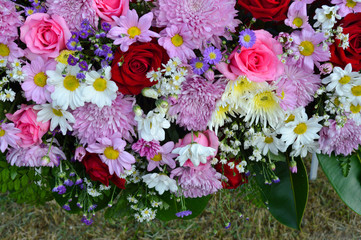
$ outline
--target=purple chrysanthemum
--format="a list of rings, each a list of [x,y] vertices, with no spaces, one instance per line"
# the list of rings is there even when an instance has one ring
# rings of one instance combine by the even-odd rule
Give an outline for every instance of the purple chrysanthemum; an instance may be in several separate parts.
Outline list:
[[[137,142],[132,145],[132,148],[134,151],[139,153],[141,157],[145,157],[144,156],[149,160],[153,158],[158,152],[161,148],[159,141],[155,140],[150,141],[146,141],[143,139],[139,139]]]
[[[224,81],[220,81],[214,82],[208,81],[201,77],[196,75],[189,78],[184,82],[182,84],[182,91],[178,99],[177,103],[170,108],[168,113],[171,117],[177,115],[177,124],[184,127],[188,130],[201,131],[206,130],[209,119],[210,120],[212,113],[215,109],[216,102],[222,95],[224,91],[226,83]]]
[[[337,155],[342,154],[345,156],[350,155],[353,151],[358,149],[359,144],[361,144],[361,126],[357,126],[353,120],[348,120],[343,127],[337,126],[337,122],[334,120],[329,120],[330,126],[321,128],[319,142],[322,153],[330,155],[333,151]]]
[[[209,68],[209,66],[207,62],[205,61],[200,60],[200,58],[194,58],[190,60],[190,64],[193,68],[193,72],[196,74],[200,75],[207,71]]]
[[[220,50],[212,46],[206,48],[203,53],[204,59],[205,62],[209,64],[215,64],[219,63],[222,58],[222,54]]]
[[[241,31],[239,37],[239,43],[241,46],[246,48],[250,48],[255,44],[256,40],[256,36],[254,32],[255,31],[253,31],[249,29],[244,29],[246,30]]]
[[[18,36],[18,29],[22,24],[21,10],[18,13],[13,2],[6,0],[0,0],[0,23],[1,21],[0,28],[0,43],[6,43],[14,40],[19,37]]]
[[[116,132],[119,132],[122,136],[122,138],[132,142],[132,135],[135,136],[134,128],[137,124],[134,118],[133,106],[135,101],[134,97],[123,97],[123,95],[119,93],[116,99],[113,101],[111,106],[105,106],[101,109],[95,104],[88,103],[81,107],[76,108],[73,112],[73,116],[77,120],[73,126],[73,135],[79,138],[82,145],[95,143],[96,138],[108,137],[112,135]]]
[[[70,1],[56,0],[47,0],[46,4],[48,8],[48,14],[56,14],[62,16],[68,25],[70,30],[74,31],[75,30],[81,30],[81,25],[83,20],[86,19],[95,28],[98,24],[98,17],[95,10],[92,6],[92,0],[74,0]]]
[[[182,218],[188,216],[192,214],[192,211],[188,210],[184,210],[186,211],[182,211],[175,214],[178,218]]]

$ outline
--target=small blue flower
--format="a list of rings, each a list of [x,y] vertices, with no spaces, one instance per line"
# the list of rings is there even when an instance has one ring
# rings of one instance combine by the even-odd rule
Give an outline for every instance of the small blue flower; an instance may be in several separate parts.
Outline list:
[[[79,37],[83,39],[86,39],[89,35],[88,31],[87,30],[83,30],[79,32]]]
[[[249,29],[244,29],[246,30],[241,31],[239,37],[239,43],[241,46],[246,48],[250,48],[255,44],[256,40],[256,36],[254,32],[255,31],[253,31]]]
[[[64,185],[69,186],[69,187],[74,185],[74,182],[72,180],[68,179],[64,181]]]
[[[77,63],[78,61],[79,60],[70,54],[67,60],[68,64],[71,66],[75,66]]]
[[[101,26],[103,30],[107,32],[111,29],[111,25],[109,23],[105,22],[103,22]]]
[[[188,216],[192,214],[192,211],[188,210],[184,210],[186,211],[182,211],[175,214],[177,217],[182,218]]]
[[[67,45],[66,43],[68,49],[71,50],[76,50],[78,45],[79,40],[76,38],[70,38],[70,39],[67,43]]]
[[[86,61],[80,61],[82,62],[78,62],[80,63],[78,64],[81,70],[86,71],[88,70],[88,65]]]
[[[72,210],[71,209],[69,205],[67,203],[65,206],[64,204],[62,208],[68,211]]]
[[[89,21],[87,20],[89,19],[84,19],[81,23],[81,27],[83,30],[87,30],[91,28],[90,25]]]
[[[207,48],[206,48],[203,54],[205,62],[209,64],[215,64],[219,63],[222,58],[222,54],[220,50],[212,46],[211,46]]]

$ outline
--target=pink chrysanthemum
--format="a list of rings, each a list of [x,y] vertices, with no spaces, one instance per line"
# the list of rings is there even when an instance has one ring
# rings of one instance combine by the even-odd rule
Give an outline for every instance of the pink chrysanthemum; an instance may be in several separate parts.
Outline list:
[[[208,40],[219,43],[219,36],[228,36],[229,34],[226,29],[232,32],[234,32],[240,21],[235,19],[237,12],[235,9],[236,0],[160,0],[155,3],[157,8],[152,9],[156,17],[156,23],[158,27],[168,27],[174,25],[186,24],[192,35],[194,42],[197,43],[197,47],[200,48],[202,43],[204,43]]]
[[[50,95],[54,88],[53,86],[47,85],[47,79],[46,70],[56,70],[56,61],[52,59],[46,61],[41,57],[38,56],[36,59],[32,60],[30,64],[26,64],[23,68],[24,74],[25,72],[26,77],[24,81],[21,85],[22,88],[28,101],[32,100],[38,104],[43,104],[47,102],[52,102]]]
[[[152,39],[152,37],[160,37],[158,33],[149,30],[152,22],[153,17],[153,13],[148,13],[144,15],[138,20],[138,16],[137,12],[133,9],[128,11],[126,16],[120,16],[119,18],[114,16],[113,18],[115,22],[118,26],[113,27],[109,32],[107,36],[108,37],[114,40],[114,45],[120,45],[121,51],[125,52],[128,50],[130,45],[136,42],[150,42]]]
[[[352,1],[348,0],[332,0],[331,3],[336,5],[339,7],[338,14],[342,17],[344,17],[350,13],[356,13],[361,12],[361,2]]]
[[[20,140],[20,137],[16,135],[21,132],[19,129],[15,128],[15,125],[12,123],[2,123],[0,126],[0,148],[1,152],[5,152],[9,145],[14,148],[18,147],[17,141]]]
[[[172,25],[168,27],[160,32],[161,37],[158,41],[159,45],[163,46],[164,50],[165,48],[170,58],[178,57],[182,62],[187,62],[188,59],[191,59],[196,57],[195,53],[192,51],[197,47],[192,40],[191,32],[186,28],[188,27],[184,24],[178,26]]]
[[[208,122],[210,119],[214,110],[215,110],[216,102],[222,95],[224,91],[226,83],[224,81],[210,82],[199,76],[195,75],[191,77],[181,84],[182,91],[179,97],[177,104],[170,107],[168,114],[171,116],[176,116],[176,123],[181,126],[186,128],[187,130],[202,131],[206,130]]]
[[[161,166],[165,165],[165,164],[172,168],[172,169],[176,167],[176,164],[174,158],[178,155],[176,154],[171,153],[174,147],[174,143],[172,142],[168,142],[162,146],[161,147],[157,154],[151,159],[148,159],[149,161],[147,169],[147,171],[151,171],[157,167],[161,172],[162,170]]]
[[[19,58],[23,57],[25,52],[20,48],[18,46],[15,42],[9,42],[5,44],[0,42],[0,59],[3,58],[7,59],[8,62],[13,62]]]
[[[95,10],[92,6],[92,0],[73,0],[69,1],[59,0],[47,0],[46,4],[48,8],[48,12],[46,12],[50,15],[55,14],[62,16],[66,22],[70,30],[73,31],[81,30],[81,22],[86,18],[93,27],[97,27],[98,23],[98,17]]]
[[[325,154],[331,155],[332,151],[337,155],[342,154],[345,156],[350,155],[353,151],[358,149],[359,144],[361,144],[361,126],[357,126],[353,120],[348,120],[343,127],[338,127],[336,120],[329,120],[330,125],[327,127],[323,127],[320,132],[320,136],[319,141],[321,151]]]
[[[118,133],[114,133],[114,134],[108,137],[97,138],[98,143],[94,143],[89,145],[86,150],[91,153],[97,153],[104,164],[105,163],[109,168],[109,172],[112,176],[114,173],[119,177],[121,177],[121,174],[124,173],[124,169],[129,170],[133,167],[130,166],[135,162],[135,158],[129,153],[124,150],[126,143],[122,138],[122,135]]]
[[[145,157],[144,156],[149,160],[153,158],[161,148],[159,142],[160,141],[154,140],[150,141],[146,141],[143,139],[139,139],[137,142],[132,145],[132,149],[136,152],[140,154],[141,157]]]
[[[113,101],[111,106],[105,106],[100,109],[96,104],[86,103],[84,106],[76,108],[72,113],[76,121],[73,127],[73,135],[79,138],[82,145],[95,143],[97,137],[98,138],[107,137],[112,135],[116,132],[119,132],[122,136],[122,138],[130,142],[132,141],[132,135],[135,136],[134,127],[138,124],[134,119],[135,116],[133,111],[133,107],[135,100],[133,97],[125,97],[119,92],[117,98]]]
[[[0,43],[6,43],[14,40],[19,37],[18,36],[18,27],[22,26],[22,21],[21,12],[17,12],[14,3],[8,0],[0,0]]]
[[[321,85],[321,81],[320,76],[304,70],[296,66],[285,65],[285,69],[284,73],[280,78],[280,79],[277,83],[278,90],[278,94],[282,96],[283,98],[280,103],[282,108],[292,110],[298,107],[304,107],[310,103],[313,99],[314,94]]]
[[[188,198],[193,198],[206,196],[214,193],[221,189],[222,189],[221,178],[222,180],[222,175],[215,170],[210,164],[200,166],[196,168],[186,167],[181,167],[174,169],[171,173],[171,178],[178,176],[178,183],[182,190],[183,195]]]

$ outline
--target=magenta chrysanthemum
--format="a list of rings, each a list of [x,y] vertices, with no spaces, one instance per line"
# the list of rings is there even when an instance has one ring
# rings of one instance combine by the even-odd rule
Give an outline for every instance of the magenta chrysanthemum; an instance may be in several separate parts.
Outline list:
[[[20,14],[22,12],[17,12],[14,3],[8,0],[0,0],[0,43],[4,43],[6,44],[7,42],[15,40],[18,36],[18,29],[22,24],[22,18]]]
[[[222,189],[221,179],[222,175],[215,170],[210,164],[208,164],[201,167],[196,168],[186,167],[181,167],[174,169],[171,173],[171,178],[178,176],[178,183],[182,190],[183,195],[188,198],[193,198],[206,196],[214,193],[221,189]]]
[[[182,85],[182,91],[179,97],[177,104],[173,105],[169,110],[168,114],[171,116],[176,116],[176,123],[181,126],[187,128],[187,130],[202,131],[206,130],[209,119],[210,120],[212,113],[215,109],[216,101],[220,98],[224,91],[226,83],[224,81],[220,81],[214,82],[208,81],[199,76],[194,75],[194,76],[187,79]]]
[[[48,15],[56,14],[62,16],[66,22],[68,26],[71,31],[81,30],[81,24],[84,19],[87,19],[92,26],[97,27],[99,18],[96,14],[96,10],[92,6],[92,0],[73,0],[69,1],[59,0],[47,0],[46,4],[48,8]]]
[[[113,101],[111,106],[105,106],[100,109],[97,105],[89,103],[85,104],[83,107],[79,107],[73,111],[73,115],[76,120],[75,124],[73,126],[73,134],[79,138],[82,145],[95,143],[96,138],[108,137],[117,132],[121,134],[123,139],[132,142],[132,135],[135,136],[134,128],[137,124],[134,118],[133,106],[135,101],[134,97],[124,97],[120,92],[116,99]]]
[[[235,9],[236,0],[160,0],[155,3],[156,7],[153,11],[156,17],[156,23],[158,27],[168,27],[172,25],[177,25],[186,24],[199,48],[201,44],[209,40],[214,42],[218,42],[220,36],[226,36],[229,34],[226,30],[227,27],[231,32],[235,32],[235,29],[240,21],[235,19],[237,12]]]
[[[144,157],[144,156],[149,160],[153,158],[161,148],[159,142],[160,141],[154,140],[150,141],[146,141],[143,139],[139,139],[137,142],[132,145],[132,149],[136,152],[142,157]]]
[[[353,120],[348,120],[343,127],[337,126],[337,122],[334,120],[329,120],[330,125],[327,127],[323,127],[320,132],[320,136],[319,141],[321,151],[325,154],[331,155],[332,151],[337,155],[342,154],[345,156],[350,155],[353,151],[358,149],[359,144],[361,144],[361,126],[357,126]]]

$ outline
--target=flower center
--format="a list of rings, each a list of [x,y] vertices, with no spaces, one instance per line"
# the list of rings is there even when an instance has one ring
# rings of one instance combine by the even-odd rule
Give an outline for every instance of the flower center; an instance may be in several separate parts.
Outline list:
[[[249,41],[250,43],[251,38],[252,37],[248,34],[246,34],[243,38],[244,41],[248,43]]]
[[[300,135],[304,134],[307,130],[307,125],[304,123],[300,123],[294,128],[293,132],[299,135]]]
[[[0,137],[3,137],[5,134],[5,129],[4,131],[1,127],[0,130]]]
[[[354,8],[355,7],[357,3],[355,1],[351,0],[347,0],[346,6],[350,8]]]
[[[330,12],[329,13],[325,15],[328,19],[331,19],[333,15],[333,12],[332,11]]]
[[[312,42],[308,41],[305,41],[301,42],[300,46],[302,47],[302,51],[300,51],[301,54],[305,56],[309,56],[313,54],[314,50],[314,46]]]
[[[351,77],[346,75],[340,79],[339,82],[341,84],[346,84],[350,82],[351,78]]]
[[[62,110],[56,109],[53,108],[52,110],[55,115],[61,117],[63,116],[62,112],[60,111]]]
[[[351,91],[354,96],[361,96],[361,86],[355,86],[351,88]]]
[[[293,24],[299,28],[303,25],[303,20],[301,18],[297,17],[295,19],[294,17]]]
[[[212,60],[216,59],[216,54],[213,52],[212,52],[209,54],[209,58]]]
[[[334,101],[334,103],[336,106],[340,106],[341,103],[338,97],[336,97]]]
[[[106,158],[113,160],[117,159],[119,155],[119,151],[118,150],[114,150],[114,148],[110,146],[108,147],[106,147],[105,151],[104,149],[104,154]]]
[[[162,160],[162,155],[159,153],[153,157],[152,160],[158,162]]]
[[[71,91],[75,91],[79,86],[80,85],[79,82],[76,77],[72,75],[67,75],[69,76],[66,76],[64,80],[63,85],[67,90]]]
[[[34,77],[34,82],[37,86],[42,87],[44,87],[46,85],[47,81],[47,76],[43,73],[45,72],[41,72],[37,73]]]
[[[353,114],[356,114],[360,112],[361,110],[361,106],[360,105],[354,106],[356,105],[351,104],[350,109]]]
[[[274,109],[277,103],[275,100],[273,93],[270,91],[266,91],[256,95],[254,100],[255,104],[255,106],[259,109],[267,110],[271,110]]]
[[[196,70],[197,69],[201,69],[203,67],[203,63],[201,62],[197,62],[195,65]]]
[[[174,46],[178,47],[182,45],[183,43],[183,37],[178,34],[174,35],[171,39],[171,43],[172,42]]]
[[[102,91],[106,90],[107,86],[107,81],[103,78],[98,78],[94,81],[93,86],[96,91],[104,92]]]
[[[264,142],[268,144],[272,143],[273,142],[273,138],[271,137],[265,137],[265,138]]]
[[[6,57],[10,54],[10,50],[7,45],[6,45],[2,43],[0,43],[0,56],[5,57]]]
[[[285,123],[291,122],[295,120],[295,116],[292,114],[288,115],[290,116],[285,120]]]
[[[139,35],[141,34],[141,30],[137,27],[133,26],[134,27],[129,28],[127,32],[129,36],[129,38],[134,38],[134,37]]]

